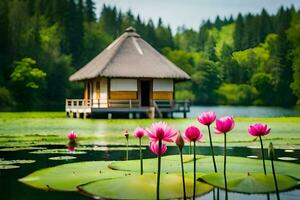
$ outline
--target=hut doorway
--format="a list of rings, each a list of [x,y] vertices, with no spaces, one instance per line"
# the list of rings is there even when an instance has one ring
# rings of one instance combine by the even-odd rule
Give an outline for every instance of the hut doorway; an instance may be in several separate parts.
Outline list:
[[[142,85],[140,86],[141,92],[141,106],[150,106],[150,90],[151,82],[148,80],[141,80],[140,84]]]

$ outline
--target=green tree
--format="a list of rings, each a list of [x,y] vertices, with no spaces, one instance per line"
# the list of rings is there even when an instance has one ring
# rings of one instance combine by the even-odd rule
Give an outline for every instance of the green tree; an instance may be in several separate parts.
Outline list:
[[[274,98],[273,83],[273,79],[271,75],[270,74],[262,73],[255,73],[251,79],[251,84],[255,87],[258,92],[258,98],[259,98],[256,102],[256,104],[269,105],[273,105],[274,103]]]
[[[93,0],[85,0],[85,20],[88,22],[94,22],[96,21],[95,6],[95,2],[94,4]]]
[[[245,28],[243,16],[239,13],[237,18],[236,20],[236,24],[234,34],[233,32],[234,44],[235,50],[243,50],[243,43],[242,43],[244,36],[244,30]]]
[[[36,90],[38,90],[41,86],[46,76],[45,72],[36,67],[36,61],[30,58],[24,58],[19,61],[15,62],[15,65],[14,70],[10,76],[11,78],[11,82],[13,86],[13,93],[18,103],[22,106],[29,107],[35,105],[33,104],[39,100],[37,99],[36,98]]]
[[[288,33],[287,31],[289,42],[290,40],[294,47],[291,52],[293,71],[293,80],[291,84],[291,89],[292,87],[293,93],[297,96],[298,100],[297,103],[300,104],[300,56],[299,58],[300,52],[300,34],[299,36],[300,28],[299,24],[300,18],[300,12],[294,14],[291,24],[291,26],[288,30]]]

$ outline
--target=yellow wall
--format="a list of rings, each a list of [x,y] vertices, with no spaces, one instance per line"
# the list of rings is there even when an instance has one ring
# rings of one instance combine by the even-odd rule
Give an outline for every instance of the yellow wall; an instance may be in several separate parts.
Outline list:
[[[129,99],[133,100],[137,99],[137,92],[133,91],[111,91],[110,94],[110,99],[113,100],[131,100]]]
[[[158,92],[153,92],[153,100],[169,100],[173,99],[173,92],[166,92],[160,91]]]

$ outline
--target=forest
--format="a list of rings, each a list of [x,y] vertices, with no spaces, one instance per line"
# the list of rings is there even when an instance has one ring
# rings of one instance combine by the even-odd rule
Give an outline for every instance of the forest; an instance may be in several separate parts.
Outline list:
[[[263,8],[259,14],[240,14],[236,17],[223,18],[218,16],[213,21],[207,20],[199,23],[199,29],[195,30],[181,26],[174,32],[161,18],[156,22],[151,20],[145,21],[138,15],[134,15],[130,10],[123,12],[112,6],[103,5],[98,18],[93,0],[0,0],[0,110],[9,110],[15,109],[22,110],[62,110],[66,98],[82,98],[82,84],[69,82],[68,79],[71,74],[83,66],[104,49],[128,27],[133,26],[141,36],[145,40],[174,63],[191,75],[192,80],[188,82],[177,83],[176,99],[189,99],[196,105],[252,105],[281,106],[286,107],[300,104],[300,11],[293,7],[280,7],[276,14],[271,15]]]

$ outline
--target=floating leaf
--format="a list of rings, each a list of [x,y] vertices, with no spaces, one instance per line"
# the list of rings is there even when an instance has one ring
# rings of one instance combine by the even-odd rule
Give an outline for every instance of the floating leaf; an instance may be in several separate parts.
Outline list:
[[[28,164],[36,162],[35,160],[0,160],[0,164],[5,165],[20,164]]]
[[[48,158],[50,160],[69,160],[76,159],[76,157],[72,156],[60,156],[56,157],[52,157]]]
[[[254,173],[262,173],[263,169],[262,160],[258,159],[252,159],[248,158],[240,157],[227,156],[227,171],[230,172],[242,173],[247,172]],[[281,174],[288,175],[298,179],[300,179],[300,165],[298,164],[286,162],[278,161],[274,162],[276,170],[276,173]],[[213,165],[211,156],[207,156],[207,157],[202,159],[197,162],[197,171],[200,172],[205,173],[209,173],[214,172],[213,169]],[[217,165],[218,171],[223,171],[223,156],[215,156],[216,161]],[[193,168],[192,162],[190,162],[185,164],[185,170],[190,172]],[[272,173],[271,166],[271,164],[268,160],[266,163],[266,167],[267,173]]]
[[[68,149],[47,149],[43,150],[39,150],[31,152],[28,153],[37,154],[72,154],[74,155],[77,154],[75,155],[80,154],[86,154],[86,152],[82,151],[68,151]]]
[[[181,172],[180,157],[179,155],[172,155],[170,156],[162,156],[161,167],[161,171],[163,172],[174,173]],[[140,160],[130,160],[126,162],[122,161],[120,161],[112,162],[109,166],[110,168],[115,170],[130,171],[139,172],[140,170]],[[144,159],[143,162],[144,172],[156,172],[157,170],[157,158],[152,158],[150,159]],[[183,159],[185,163],[193,163],[193,156],[188,155],[184,155]],[[206,158],[206,156],[198,155],[197,160],[201,159]],[[184,170],[187,172],[193,172],[193,168],[189,168],[189,170]]]
[[[293,161],[298,160],[298,158],[290,157],[278,157],[279,160],[289,161]]]
[[[71,191],[77,191],[76,186],[87,183],[91,181],[102,179],[110,178],[121,177],[129,175],[129,173],[119,171],[111,170],[106,166],[110,163],[109,162],[101,161],[92,161],[88,162],[80,162],[60,165],[55,167],[47,168],[36,171],[23,178],[19,179],[19,181],[36,188],[41,189],[48,190]]]
[[[255,172],[259,173],[263,172],[262,160],[258,159],[254,159],[239,157],[227,156],[227,170],[231,172],[242,172],[240,173],[249,172]],[[282,174],[288,175],[300,179],[300,165],[298,164],[278,161],[275,161],[276,172]],[[162,172],[167,172],[172,173],[181,172],[179,157],[177,154],[173,156],[162,156]],[[108,166],[111,168],[117,170],[139,172],[140,168],[139,164],[140,160],[131,160],[127,162],[120,161],[113,162]],[[197,160],[197,172],[206,173],[214,172],[213,163],[211,156],[204,156],[198,155]],[[144,159],[144,172],[156,172],[157,168],[157,161],[156,157],[151,159]],[[223,170],[223,156],[215,156],[216,161],[218,170],[221,171]],[[185,172],[193,172],[193,162],[189,161],[185,161],[184,166]],[[271,168],[270,162],[266,162],[267,173],[272,173]],[[189,155],[186,156],[189,158]]]
[[[110,147],[96,146],[94,147],[78,147],[77,150],[88,151],[124,151],[128,149],[126,147]],[[134,150],[139,150],[139,147],[128,147],[128,148],[129,151]],[[143,147],[142,146],[142,150],[144,150],[147,148]]]
[[[0,168],[1,170],[12,169],[18,168],[21,166],[12,165],[0,164]]]
[[[43,147],[14,147],[12,148],[2,148],[1,147],[0,152],[7,152],[16,151],[31,150],[38,150],[47,149]]]
[[[147,173],[143,175],[134,175],[126,177],[103,180],[92,182],[78,187],[80,191],[84,194],[94,198],[119,199],[156,199],[156,183],[157,175],[152,173]],[[160,191],[160,199],[176,199],[183,198],[182,179],[181,174],[161,174]],[[214,188],[206,183],[196,182],[196,196],[200,196],[212,190]],[[186,185],[186,189],[187,197],[192,197],[193,191],[193,174],[186,174],[185,179]]]
[[[227,173],[227,185],[228,191],[253,194],[256,193],[268,193],[276,191],[273,176],[274,175],[270,174],[265,175],[262,173]],[[201,176],[199,180],[212,185],[223,189],[225,188],[224,183],[224,178],[223,173],[212,173]],[[289,176],[278,174],[276,176],[278,184],[279,191],[282,191],[290,189],[298,185],[297,181]]]

